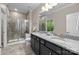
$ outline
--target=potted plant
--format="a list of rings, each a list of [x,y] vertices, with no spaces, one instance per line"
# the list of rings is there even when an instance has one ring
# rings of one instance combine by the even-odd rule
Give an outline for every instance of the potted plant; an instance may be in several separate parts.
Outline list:
[[[47,20],[47,31],[50,35],[50,32],[53,32],[55,24],[54,24],[53,20]]]

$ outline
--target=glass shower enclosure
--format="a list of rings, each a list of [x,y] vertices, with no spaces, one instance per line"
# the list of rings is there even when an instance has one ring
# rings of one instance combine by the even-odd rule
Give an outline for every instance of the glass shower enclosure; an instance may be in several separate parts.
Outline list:
[[[25,18],[22,16],[15,15],[11,13],[11,15],[9,15],[7,23],[7,39],[8,37],[7,42],[10,43],[8,42],[13,42],[21,40],[24,40],[25,36],[26,28],[26,18]]]
[[[6,47],[8,43],[9,43],[17,41],[24,40],[25,37],[25,33],[29,33],[29,21],[27,19],[26,15],[24,14],[13,12],[12,12],[9,10],[8,10],[7,6],[6,6],[2,4],[0,4],[0,47]]]

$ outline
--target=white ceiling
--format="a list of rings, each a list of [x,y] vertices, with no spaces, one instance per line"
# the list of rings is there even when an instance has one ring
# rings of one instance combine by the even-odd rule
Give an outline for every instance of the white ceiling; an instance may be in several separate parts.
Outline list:
[[[18,12],[26,13],[30,10],[33,10],[41,4],[39,3],[7,3],[6,5],[8,6],[9,10],[14,10],[15,8],[18,9]]]

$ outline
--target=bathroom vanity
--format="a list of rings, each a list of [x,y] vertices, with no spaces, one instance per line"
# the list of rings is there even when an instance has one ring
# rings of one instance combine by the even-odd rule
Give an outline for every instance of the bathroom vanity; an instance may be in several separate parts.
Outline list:
[[[67,43],[67,38],[66,40],[63,38],[58,37],[56,36],[52,36],[52,37],[45,34],[46,33],[42,33],[36,32],[38,33],[32,33],[31,36],[31,46],[36,55],[75,55],[79,54],[79,49],[77,52],[78,46],[77,49],[73,49],[75,48],[70,46],[75,46],[71,44],[69,42],[73,41],[72,42],[74,41],[72,40],[68,42]],[[78,42],[78,41],[77,40],[77,42]],[[69,44],[68,45],[68,43],[69,43]]]

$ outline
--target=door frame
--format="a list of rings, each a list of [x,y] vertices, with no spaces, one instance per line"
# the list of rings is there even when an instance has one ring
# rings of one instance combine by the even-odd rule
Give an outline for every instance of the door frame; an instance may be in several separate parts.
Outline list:
[[[7,15],[2,14],[0,9],[0,47],[7,47]]]
[[[8,45],[7,40],[7,15],[4,15],[4,18],[2,19],[3,21],[3,25],[4,23],[3,28],[3,47],[7,47],[7,43]]]
[[[0,47],[2,47],[1,40],[1,7],[0,10]]]

